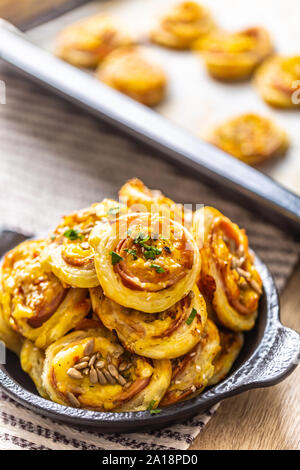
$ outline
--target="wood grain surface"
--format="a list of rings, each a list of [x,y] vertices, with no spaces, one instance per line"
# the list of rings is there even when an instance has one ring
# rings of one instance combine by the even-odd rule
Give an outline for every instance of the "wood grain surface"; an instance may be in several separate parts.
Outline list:
[[[293,450],[300,449],[300,366],[286,380],[273,387],[250,391],[224,401],[220,406],[216,414],[194,442],[190,449],[207,450],[234,450],[254,449],[265,450]],[[282,296],[281,303],[281,319],[284,324],[300,332],[300,264]]]

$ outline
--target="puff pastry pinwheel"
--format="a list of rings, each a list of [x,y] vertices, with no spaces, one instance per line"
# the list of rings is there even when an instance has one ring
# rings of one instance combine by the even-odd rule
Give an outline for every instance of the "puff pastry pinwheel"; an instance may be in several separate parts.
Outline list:
[[[289,57],[273,56],[262,64],[257,71],[255,77],[255,83],[258,90],[265,102],[275,107],[284,108],[291,108],[300,109],[300,56]]]
[[[207,317],[205,300],[195,285],[193,290],[169,309],[163,312],[151,314],[123,307],[115,302],[104,296],[101,288],[99,287],[90,290],[93,311],[97,313],[104,326],[111,330],[115,330],[123,346],[129,351],[147,357],[154,359],[169,359],[181,356],[186,353],[198,343],[204,328]]]
[[[146,212],[157,213],[175,221],[178,222],[188,228],[190,228],[192,220],[192,212],[163,195],[160,190],[150,190],[141,180],[134,178],[126,182],[121,188],[119,192],[119,198],[121,202],[133,212]]]
[[[220,30],[216,30],[211,34],[197,41],[194,45],[195,50],[200,51],[209,73],[216,79],[233,81],[244,79],[250,76],[256,67],[268,56],[272,53],[273,48],[269,34],[266,30],[257,27],[253,27],[240,32],[232,33]]]
[[[113,335],[100,326],[98,328],[75,331],[67,335],[54,343],[47,349],[43,375],[43,384],[52,401],[65,405],[98,411],[135,411],[146,410],[153,402],[157,406],[169,385],[172,371],[170,360],[151,360],[136,356],[124,351]]]
[[[210,13],[207,8],[195,2],[189,1],[184,1],[170,9],[170,11],[165,14],[156,28],[151,31],[150,37],[153,42],[165,47],[179,49],[186,49],[190,48],[191,44],[200,37],[209,33],[215,26]]]
[[[245,231],[240,229],[219,211],[211,207],[205,207],[195,212],[193,232],[201,253],[202,262],[199,286],[201,291],[212,306],[221,324],[234,331],[250,330],[254,325],[257,314],[258,303],[262,292],[262,281],[255,267],[253,257],[248,248],[248,241]]]
[[[0,341],[2,341],[8,349],[19,355],[22,345],[22,340],[23,342],[22,336],[13,330],[7,322],[5,318],[4,319],[3,309],[1,303],[0,304]]]
[[[289,144],[287,134],[269,119],[255,114],[245,114],[229,120],[215,129],[209,139],[210,142],[226,152],[243,161],[248,164],[257,164],[270,158],[280,156],[284,154]]]
[[[219,352],[216,356],[213,362],[214,368],[214,372],[213,376],[209,379],[208,385],[211,386],[216,384],[223,380],[227,375],[232,367],[240,352],[243,346],[244,340],[243,333],[239,332],[234,332],[223,329],[219,330],[221,348]]]
[[[85,19],[68,26],[60,32],[57,39],[56,50],[56,54],[64,60],[78,67],[96,67],[110,52],[119,47],[127,46],[133,44],[133,38],[120,27],[115,19],[103,14],[99,14]]]
[[[138,49],[132,47],[130,48],[124,48],[116,50],[107,56],[105,60],[100,64],[96,74],[97,78],[109,86],[129,96],[142,104],[149,106],[154,106],[160,103],[164,98],[166,91],[167,79],[164,71],[159,65],[151,61]]]
[[[40,395],[44,398],[49,398],[43,386],[42,380],[42,376],[44,364],[45,356],[45,352],[36,347],[30,340],[26,339],[23,344],[21,349],[20,356],[20,360],[22,369],[30,376],[36,387]]]
[[[90,245],[88,240],[90,232],[95,225],[101,223],[106,223],[108,220],[117,218],[119,215],[127,213],[127,209],[114,200],[105,199],[100,203],[93,204],[88,208],[66,215],[52,234],[52,241],[49,245],[48,250],[48,256],[47,260],[52,270],[61,281],[73,287],[88,288],[97,286],[99,283],[95,269],[94,262],[94,250]]]
[[[90,236],[90,242],[95,251],[95,264],[99,280],[106,296],[123,306],[150,313],[161,312],[168,309],[191,291],[199,274],[200,266],[200,258],[198,248],[190,232],[178,223],[157,214],[143,213],[133,213],[121,217],[113,223],[95,227]]]
[[[213,362],[220,349],[220,340],[218,330],[211,320],[207,320],[206,328],[198,344],[187,354],[172,361],[172,376],[171,383],[167,391],[160,404],[163,406],[167,406],[189,398],[195,397],[204,390],[214,373],[214,367]]]
[[[46,270],[44,260],[44,253],[48,242],[43,240],[37,241],[25,241],[6,254],[2,266],[2,303],[5,321],[16,331],[23,336],[36,342],[36,346],[44,348],[49,344],[65,334],[77,324],[80,320],[86,316],[90,309],[90,302],[87,296],[89,291],[82,289],[67,289],[52,272]]]

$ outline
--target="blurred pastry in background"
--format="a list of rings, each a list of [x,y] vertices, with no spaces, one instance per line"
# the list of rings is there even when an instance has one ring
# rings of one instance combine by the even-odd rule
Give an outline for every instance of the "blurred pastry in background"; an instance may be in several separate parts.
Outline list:
[[[264,101],[271,105],[276,107],[287,108],[300,107],[300,56],[286,57],[274,56],[261,65],[256,73],[255,82],[257,88]]]
[[[167,79],[164,71],[159,65],[150,61],[136,48],[131,47],[129,48],[121,48],[111,53],[100,65],[96,74],[97,78],[111,87],[148,106],[155,106],[163,100],[166,91]]]
[[[253,27],[242,31],[233,33],[221,30],[217,30],[195,42],[193,47],[195,51],[199,51],[203,57],[208,71],[214,78],[221,80],[226,80],[230,81],[246,79],[251,75],[256,67],[268,56],[273,52],[273,46],[269,34],[265,29],[257,27]]]
[[[199,38],[211,32],[215,25],[210,13],[208,9],[195,2],[189,1],[185,1],[173,7],[162,17],[159,25],[151,31],[150,36],[153,42],[165,47],[179,49],[189,49],[192,43]]]
[[[68,26],[61,31],[57,39],[56,54],[62,59],[78,67],[96,67],[110,52],[119,47],[126,46],[133,44],[133,38],[119,26],[115,19],[103,14],[98,14],[84,19]]]
[[[224,151],[248,164],[257,164],[273,157],[282,156],[286,151],[289,145],[288,137],[285,131],[280,128],[270,119],[254,114],[244,114],[229,120],[214,129],[209,138],[210,142]]]

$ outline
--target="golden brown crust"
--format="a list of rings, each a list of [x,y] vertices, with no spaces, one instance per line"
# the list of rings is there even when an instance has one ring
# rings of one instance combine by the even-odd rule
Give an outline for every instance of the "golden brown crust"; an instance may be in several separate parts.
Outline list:
[[[218,330],[211,320],[207,320],[206,327],[202,336],[198,344],[186,355],[172,361],[172,377],[170,385],[164,397],[161,402],[161,406],[167,406],[197,395],[202,392],[213,375],[214,371],[214,367],[213,362],[220,349],[220,340]]]
[[[243,346],[244,341],[243,334],[239,332],[234,332],[224,329],[219,330],[220,338],[220,344],[221,348],[219,352],[215,358],[213,362],[214,368],[214,373],[209,381],[208,386],[215,385],[221,381],[226,377],[233,365],[241,350]]]
[[[271,158],[282,156],[287,149],[289,144],[286,132],[277,127],[271,120],[254,114],[245,114],[229,120],[215,129],[209,139],[210,142],[231,155],[249,164],[257,164]]]
[[[194,49],[200,52],[206,64],[209,73],[216,79],[233,81],[248,78],[253,72],[257,65],[261,63],[264,59],[272,53],[273,48],[270,37],[268,32],[262,28],[254,27],[238,32],[232,33],[220,30],[216,30],[206,37],[201,39],[194,44]]]
[[[274,56],[261,65],[257,71],[255,77],[255,84],[259,93],[267,103],[273,106],[281,108],[289,108],[300,109],[300,56],[286,57]]]
[[[158,104],[163,100],[166,91],[167,79],[163,69],[158,65],[152,62],[143,54],[138,49],[132,48],[123,48],[115,51],[108,55],[104,61],[100,65],[96,74],[97,78],[106,84],[115,89],[148,106],[154,106]]]
[[[120,27],[115,19],[103,14],[99,14],[94,16],[86,18],[76,23],[70,25],[61,31],[57,39],[56,50],[56,54],[64,60],[78,67],[95,67],[111,52],[117,48],[131,45],[133,41],[129,34],[125,33]]]
[[[186,353],[197,344],[205,326],[207,317],[205,301],[195,285],[193,290],[186,296],[169,309],[163,312],[150,314],[135,310],[125,308],[104,296],[101,288],[95,288],[90,290],[91,299],[94,312],[96,312],[103,323],[110,331],[115,330],[119,339],[125,348],[131,352],[147,357],[155,359],[169,359],[181,356]]]
[[[262,281],[255,267],[253,257],[248,250],[248,240],[245,232],[214,208],[206,207],[195,213],[193,232],[199,246],[202,260],[202,268],[199,283],[200,288],[211,302],[220,322],[226,327],[235,331],[248,330],[253,327],[257,314],[258,303],[262,292]]]
[[[215,26],[210,13],[208,9],[195,2],[189,1],[184,1],[174,6],[162,17],[158,26],[150,32],[150,38],[155,43],[168,48],[181,49],[186,49],[190,48],[194,41],[212,31]]]

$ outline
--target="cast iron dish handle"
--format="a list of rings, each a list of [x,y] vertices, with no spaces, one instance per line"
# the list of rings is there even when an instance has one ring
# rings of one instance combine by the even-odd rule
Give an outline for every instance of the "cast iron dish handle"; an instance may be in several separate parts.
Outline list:
[[[28,41],[25,35],[21,34],[19,30],[9,23],[0,19],[0,57],[8,63],[27,75],[94,114],[157,149],[177,164],[184,165],[193,171],[238,193],[249,201],[266,217],[272,218],[275,223],[284,222],[284,228],[288,224],[300,233],[300,198],[261,172],[233,158],[166,119],[154,111],[111,89],[88,74],[66,63]]]

